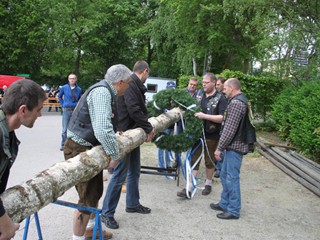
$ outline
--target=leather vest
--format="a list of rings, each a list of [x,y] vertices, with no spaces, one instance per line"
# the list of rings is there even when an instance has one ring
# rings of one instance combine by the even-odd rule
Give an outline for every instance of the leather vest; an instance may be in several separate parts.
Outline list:
[[[254,144],[256,141],[256,133],[255,128],[252,122],[249,117],[249,113],[251,110],[248,101],[247,97],[243,94],[242,93],[237,95],[230,101],[237,100],[239,100],[247,105],[247,109],[245,114],[241,120],[240,124],[234,137],[232,141],[239,140],[244,143],[249,145],[249,152],[253,152],[254,150]],[[227,109],[225,112],[225,117],[227,117]]]
[[[217,108],[219,101],[222,96],[222,95],[220,92],[216,91],[217,92],[213,95],[206,98],[205,94],[202,90],[202,95],[199,95],[198,93],[197,99],[200,103],[201,104],[202,112],[212,115],[218,115],[218,108]],[[220,125],[222,124],[214,123],[215,122],[205,120],[204,123],[205,132],[209,133],[214,133],[220,130]]]
[[[68,125],[68,130],[69,130],[81,138],[92,144],[94,146],[100,145],[100,144],[94,135],[94,133],[90,117],[89,112],[87,101],[87,97],[90,92],[95,88],[100,87],[106,87],[109,91],[111,95],[112,103],[112,112],[113,114],[112,123],[115,133],[116,131],[116,122],[117,116],[115,108],[116,107],[115,100],[115,96],[106,80],[101,80],[100,82],[93,85],[86,91],[80,99],[73,113]]]

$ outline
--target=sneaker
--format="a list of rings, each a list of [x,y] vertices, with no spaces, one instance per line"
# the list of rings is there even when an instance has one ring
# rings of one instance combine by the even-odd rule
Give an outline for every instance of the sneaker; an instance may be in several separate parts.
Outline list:
[[[202,191],[202,195],[209,195],[211,193],[212,187],[209,185],[205,185],[205,189]]]
[[[131,213],[135,213],[135,212],[143,214],[149,214],[151,211],[151,209],[147,207],[145,207],[140,204],[136,207],[132,208],[126,208],[126,212]]]
[[[177,192],[177,196],[180,197],[184,198],[188,198],[185,187],[183,190],[182,188],[182,190]],[[187,192],[189,193],[189,196],[191,196],[191,192]]]
[[[101,220],[105,225],[107,227],[111,229],[117,229],[119,228],[119,224],[117,222],[114,218],[115,217],[107,217],[101,214],[100,216]]]
[[[214,178],[220,178],[220,170],[216,170],[214,176]]]
[[[62,145],[60,148],[60,151],[64,151],[64,147]]]
[[[111,239],[113,236],[114,235],[110,232],[105,230],[103,230],[103,240]],[[87,240],[91,240],[92,238],[93,233],[93,229],[88,229],[90,230],[86,230],[85,233],[85,239]],[[97,229],[96,239],[100,239],[99,231]]]

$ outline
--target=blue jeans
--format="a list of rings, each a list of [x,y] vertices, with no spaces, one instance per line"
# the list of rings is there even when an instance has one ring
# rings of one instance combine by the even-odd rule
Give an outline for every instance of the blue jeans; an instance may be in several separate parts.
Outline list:
[[[221,171],[223,161],[223,157],[222,160],[218,161],[215,160],[215,170],[218,171],[216,170]]]
[[[137,147],[130,153],[126,155],[123,159],[119,160],[118,164],[114,170],[112,178],[110,180],[103,203],[102,210],[102,214],[107,217],[113,217],[120,198],[122,185],[127,177],[126,184],[126,208],[132,208],[137,207],[140,203],[139,189],[140,167],[141,167],[140,160],[140,147]]]
[[[73,110],[65,108],[63,108],[62,119],[62,132],[61,136],[62,136],[61,146],[63,147],[65,143],[67,136],[67,130],[68,124],[71,118],[73,111]]]
[[[242,162],[243,155],[234,151],[230,150],[226,150],[224,153],[224,158],[220,174],[220,177],[223,188],[221,195],[221,199],[219,205],[228,212],[240,218],[241,201],[240,182],[240,170]]]

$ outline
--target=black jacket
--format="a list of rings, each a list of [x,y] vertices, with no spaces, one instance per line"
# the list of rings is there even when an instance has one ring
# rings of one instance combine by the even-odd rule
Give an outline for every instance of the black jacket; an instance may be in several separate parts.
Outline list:
[[[148,117],[147,110],[145,102],[145,93],[147,89],[135,73],[131,75],[132,80],[129,85],[128,89],[126,91],[123,96],[119,96],[116,98],[118,115],[118,120],[117,131],[125,131],[131,129],[138,128],[142,128],[147,134],[151,132],[153,128],[151,124],[148,121]]]

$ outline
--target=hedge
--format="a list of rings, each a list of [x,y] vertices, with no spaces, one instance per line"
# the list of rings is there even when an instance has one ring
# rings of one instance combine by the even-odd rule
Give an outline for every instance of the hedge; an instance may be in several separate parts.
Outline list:
[[[281,92],[283,88],[287,83],[287,81],[278,79],[272,76],[257,76],[245,74],[238,71],[234,71],[226,70],[221,73],[215,76],[221,76],[227,79],[230,78],[237,78],[241,81],[242,91],[246,95],[251,103],[254,114],[262,118],[265,122],[271,110],[271,106],[274,101],[275,97]],[[193,76],[186,75],[182,75],[178,80],[178,88],[183,88],[187,86],[189,79]],[[201,83],[202,77],[197,77],[200,82],[198,88],[202,87]]]
[[[320,102],[320,80],[315,81],[310,81],[302,83],[300,86],[291,86],[286,88],[276,99],[272,107],[272,117],[276,122],[276,126],[279,134],[282,138],[290,141],[302,151],[312,157],[312,158],[319,159],[320,155],[320,110],[319,106]]]

